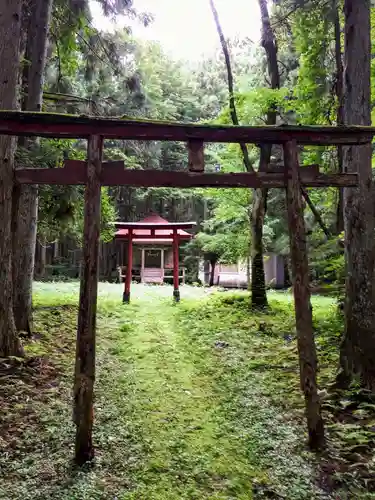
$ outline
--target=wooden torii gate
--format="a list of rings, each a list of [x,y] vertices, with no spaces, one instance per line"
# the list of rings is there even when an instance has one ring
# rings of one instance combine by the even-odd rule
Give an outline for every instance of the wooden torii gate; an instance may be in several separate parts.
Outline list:
[[[301,387],[305,397],[307,424],[310,448],[318,448],[324,443],[324,429],[316,381],[317,359],[313,331],[310,297],[308,263],[301,187],[351,187],[357,184],[357,174],[320,174],[318,167],[299,168],[298,145],[342,145],[355,146],[371,143],[375,129],[368,127],[305,127],[301,126],[261,127],[207,126],[115,119],[91,118],[83,116],[0,111],[0,134],[65,138],[84,138],[88,140],[87,162],[66,161],[64,168],[40,169],[16,169],[14,178],[16,183],[40,184],[85,184],[85,198],[83,256],[80,290],[74,389],[74,418],[76,426],[75,460],[78,465],[92,459],[94,455],[92,440],[93,414],[93,391],[95,375],[95,342],[98,272],[98,258],[100,223],[100,200],[101,186],[120,185],[151,187],[205,187],[286,188],[289,232]],[[167,172],[152,170],[125,170],[123,162],[102,162],[103,142],[105,138],[114,139],[152,141],[182,141],[188,143],[189,163],[189,172]],[[284,152],[284,168],[258,173],[204,173],[204,142],[271,144],[281,144]]]

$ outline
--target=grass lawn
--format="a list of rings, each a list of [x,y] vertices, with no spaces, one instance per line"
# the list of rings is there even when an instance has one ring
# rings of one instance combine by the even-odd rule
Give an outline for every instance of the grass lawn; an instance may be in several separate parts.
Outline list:
[[[280,293],[270,293],[271,311],[267,314],[253,314],[248,311],[248,295],[244,292],[211,293],[202,288],[182,287],[182,303],[173,304],[171,287],[133,287],[131,305],[121,304],[122,291],[120,285],[100,284],[97,344],[97,368],[94,439],[96,450],[95,463],[83,470],[73,468],[74,428],[71,419],[71,395],[74,360],[78,283],[44,284],[35,285],[35,339],[26,345],[26,359],[0,360],[1,431],[0,436],[0,499],[102,500],[257,499],[374,499],[374,466],[372,449],[375,425],[375,404],[354,399],[355,391],[324,403],[329,440],[327,452],[318,457],[307,452],[302,398],[298,386],[298,368],[291,296]],[[320,382],[323,387],[332,379],[337,362],[337,346],[342,326],[332,299],[319,297],[313,300],[314,322],[321,369]]]

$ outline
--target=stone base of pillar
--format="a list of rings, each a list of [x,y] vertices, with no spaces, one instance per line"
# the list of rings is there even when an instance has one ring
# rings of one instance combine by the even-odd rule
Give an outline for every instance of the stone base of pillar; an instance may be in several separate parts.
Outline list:
[[[179,302],[180,300],[180,291],[178,290],[174,290],[173,293],[174,300],[175,302]]]
[[[129,303],[130,301],[130,292],[124,292],[123,295],[123,303]]]

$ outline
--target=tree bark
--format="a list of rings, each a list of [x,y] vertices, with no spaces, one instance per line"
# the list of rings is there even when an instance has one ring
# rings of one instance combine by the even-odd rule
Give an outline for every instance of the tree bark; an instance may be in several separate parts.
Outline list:
[[[22,348],[17,333],[14,320],[13,305],[12,258],[12,203],[14,156],[16,144],[14,136],[0,136],[0,284],[0,356],[22,355]],[[20,33],[22,0],[4,0],[0,12],[0,36],[1,40],[0,49],[1,82],[0,89],[0,109],[17,109],[17,92],[19,72],[20,50]]]
[[[39,279],[43,280],[46,276],[46,267],[47,247],[47,243],[44,237],[40,235],[39,242],[39,250],[38,252],[39,256],[38,277]]]
[[[251,307],[255,309],[268,307],[265,279],[264,262],[263,232],[264,222],[267,206],[267,189],[256,189],[254,192],[251,221],[251,230],[252,234],[251,243]],[[263,161],[269,161],[270,156],[269,152],[263,153],[264,148],[262,148],[261,157],[263,156]]]
[[[340,371],[337,378],[337,386],[347,387],[354,376],[358,377],[363,387],[375,392],[375,325],[374,272],[375,256],[373,188],[371,162],[371,143],[361,146],[344,147],[343,162],[345,171],[359,173],[359,183],[357,188],[345,189],[344,193],[345,209],[345,246],[347,268],[345,318],[345,329],[340,354]],[[370,31],[370,0],[345,0],[344,5],[345,24],[344,75],[344,111],[345,125],[371,125],[370,107],[370,56],[371,52]]]
[[[210,263],[210,276],[209,285],[210,287],[214,286],[215,278],[215,273],[216,265],[217,261],[215,260],[211,260]]]
[[[55,265],[59,258],[59,241],[57,238],[53,244],[53,262]]]
[[[38,185],[23,185],[13,193],[17,210],[15,231],[13,237],[13,269],[14,291],[13,305],[17,329],[31,333],[32,307],[32,284],[34,272],[36,239],[37,230],[38,194]],[[43,92],[43,80],[46,58],[48,36],[52,5],[52,0],[30,0],[30,21],[28,25],[28,30],[26,50],[26,59],[30,62],[24,74],[24,88],[25,96],[24,101],[25,111],[41,111]],[[38,147],[38,139],[30,139],[23,142],[23,146],[27,147],[31,150]]]
[[[264,308],[268,306],[265,282],[263,242],[263,231],[264,223],[267,207],[267,189],[256,189],[254,193],[252,216],[252,246],[251,279],[251,306],[254,308]],[[258,0],[261,14],[262,30],[262,36],[261,43],[267,55],[267,60],[268,72],[270,79],[271,89],[278,89],[280,86],[280,77],[277,60],[277,43],[270,22],[268,8],[266,0]],[[270,161],[272,147],[268,145],[262,145],[260,155],[259,171],[264,171],[267,167]],[[268,109],[266,120],[267,125],[276,125],[276,109]]]
[[[340,20],[337,0],[333,0],[333,18],[335,38],[335,49],[336,71],[336,94],[338,107],[337,108],[337,125],[344,125],[344,116],[343,95],[344,89],[342,56],[341,51],[341,33]],[[343,188],[339,188],[338,191],[337,214],[336,219],[336,233],[339,234],[344,231],[344,192]],[[337,148],[338,162],[338,172],[343,174],[343,147],[339,145]]]
[[[32,324],[32,284],[34,273],[37,219],[37,185],[23,185],[18,187],[14,191],[14,216],[16,219],[16,226],[13,236],[13,306],[17,330],[26,332],[31,336]]]

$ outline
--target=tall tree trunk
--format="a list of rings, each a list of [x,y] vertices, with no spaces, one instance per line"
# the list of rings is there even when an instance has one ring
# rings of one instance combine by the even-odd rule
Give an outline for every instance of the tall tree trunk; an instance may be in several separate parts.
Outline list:
[[[251,238],[251,308],[266,308],[268,304],[266,289],[264,263],[263,231],[264,223],[267,207],[267,189],[256,189],[254,193],[252,209],[251,226],[252,237]],[[266,155],[261,153],[261,156]]]
[[[263,251],[263,231],[264,223],[267,207],[267,189],[256,189],[254,193],[252,216],[252,239],[251,302],[252,308],[263,308],[268,306],[265,282],[264,262]],[[267,58],[268,73],[270,78],[270,84],[272,89],[278,89],[280,86],[280,77],[277,60],[277,43],[270,22],[267,0],[258,0],[261,14],[262,30],[262,36],[261,43],[266,52]],[[261,147],[259,171],[264,171],[267,167],[270,161],[271,153],[271,146],[265,145]],[[276,125],[276,109],[270,109],[267,114],[266,121],[267,125]]]
[[[338,2],[338,0],[333,0],[333,18],[335,38],[335,49],[336,71],[336,95],[338,104],[337,111],[337,125],[344,125],[344,102],[343,95],[344,89],[342,56],[341,51],[341,32]],[[339,187],[338,192],[337,212],[336,221],[336,233],[339,234],[344,231],[344,189]],[[337,146],[338,164],[338,169],[339,173],[343,173],[343,146]]]
[[[216,265],[217,261],[215,260],[210,260],[210,276],[209,285],[210,287],[214,286],[215,282],[215,275]]]
[[[13,238],[13,250],[14,254],[13,265],[14,295],[14,311],[17,329],[31,333],[32,305],[32,284],[34,272],[35,254],[37,227],[38,191],[37,185],[23,185],[15,191],[15,205],[18,210],[16,228]],[[40,111],[42,106],[43,88],[43,80],[46,58],[48,36],[52,4],[52,0],[30,0],[30,21],[28,25],[28,30],[26,52],[26,58],[29,62],[25,74],[24,88],[25,96],[24,103],[26,111]],[[38,141],[30,139],[22,144],[31,150],[38,147]]]
[[[0,284],[0,356],[22,355],[22,348],[17,333],[14,320],[13,305],[12,258],[12,201],[14,156],[16,144],[14,136],[0,136]],[[0,108],[8,110],[17,109],[17,92],[19,72],[20,50],[20,33],[22,0],[6,0],[1,3],[0,18],[0,64],[1,68],[0,103]]]
[[[58,262],[59,256],[59,241],[60,240],[56,239],[53,244],[53,264],[56,264]]]
[[[359,173],[359,184],[357,188],[347,188],[344,193],[345,207],[345,232],[347,268],[345,320],[345,329],[340,354],[340,371],[337,378],[337,386],[347,387],[353,376],[358,376],[363,386],[375,392],[375,327],[374,272],[375,256],[373,188],[371,164],[371,144],[344,148],[344,171]],[[370,31],[370,0],[345,0],[344,5],[345,22],[344,79],[344,113],[345,123],[349,125],[371,125],[370,107],[370,56],[371,52]]]
[[[251,301],[252,307],[261,308],[268,306],[265,284],[265,279],[263,255],[263,227],[266,210],[267,190],[263,189],[256,189],[254,192],[251,222],[252,243],[251,280]],[[224,55],[227,70],[229,97],[229,106],[231,118],[234,125],[239,125],[234,96],[234,80],[228,46],[224,36],[218,14],[213,0],[210,0],[211,8]],[[267,147],[261,149],[260,169],[268,164],[271,152],[271,148]],[[248,171],[253,171],[249,158],[246,144],[240,144],[245,168]],[[276,114],[271,112],[267,115],[267,123],[269,119],[271,125],[276,121]],[[265,6],[267,17],[268,15],[267,5],[260,0],[261,10]],[[273,37],[273,35],[268,18],[268,27]],[[277,69],[277,57],[275,60]],[[276,75],[273,71],[272,76]]]
[[[234,79],[228,45],[223,32],[217,10],[215,5],[214,0],[209,0],[212,13],[221,44],[226,66],[229,97],[229,106],[230,114],[233,125],[239,126],[239,121],[235,104],[234,89]],[[253,170],[248,153],[247,145],[241,142],[240,144],[243,160],[246,171],[252,172]]]

